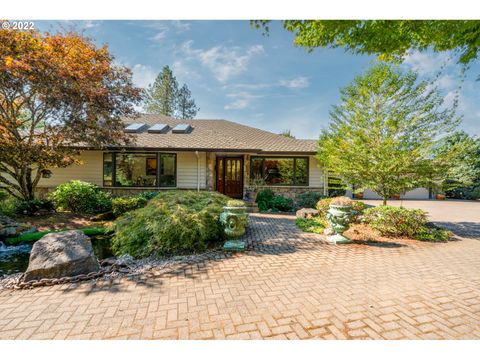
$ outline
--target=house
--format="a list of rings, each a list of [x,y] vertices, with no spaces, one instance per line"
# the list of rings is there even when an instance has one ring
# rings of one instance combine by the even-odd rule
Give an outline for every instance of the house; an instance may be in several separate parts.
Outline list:
[[[180,120],[160,115],[142,115],[133,121],[125,119],[125,131],[131,134],[135,140],[133,144],[128,146],[108,146],[102,149],[83,148],[81,154],[82,165],[51,169],[50,177],[41,179],[38,188],[41,193],[52,191],[55,187],[72,179],[90,182],[116,194],[123,195],[146,190],[177,189],[215,190],[234,198],[248,198],[254,183],[256,188],[263,187],[270,187],[276,192],[293,198],[299,193],[311,191],[324,193],[324,175],[315,157],[316,149],[316,141],[295,139],[225,120]]]

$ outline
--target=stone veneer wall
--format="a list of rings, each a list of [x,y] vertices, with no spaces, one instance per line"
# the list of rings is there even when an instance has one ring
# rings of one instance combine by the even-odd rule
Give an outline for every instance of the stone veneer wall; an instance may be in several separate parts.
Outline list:
[[[251,187],[247,186],[245,189],[245,198],[249,200],[255,200],[254,197],[259,190],[266,189],[271,189],[275,194],[280,195],[291,198],[295,200],[296,196],[303,193],[311,192],[315,192],[323,195],[324,191],[324,187],[300,187],[278,186],[262,186],[255,189]]]

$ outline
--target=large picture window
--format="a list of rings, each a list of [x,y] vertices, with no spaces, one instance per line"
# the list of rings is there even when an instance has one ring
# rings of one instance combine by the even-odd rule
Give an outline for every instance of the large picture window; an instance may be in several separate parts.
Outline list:
[[[123,153],[104,153],[104,186],[125,187],[176,187],[176,154],[156,153]]]
[[[258,181],[263,181],[266,185],[285,186],[308,186],[308,157],[251,157],[251,179]]]

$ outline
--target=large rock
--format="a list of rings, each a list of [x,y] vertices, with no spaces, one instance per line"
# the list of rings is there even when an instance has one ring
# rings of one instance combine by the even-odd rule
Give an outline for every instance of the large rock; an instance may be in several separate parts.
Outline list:
[[[47,234],[34,244],[30,256],[28,268],[25,274],[25,281],[36,280],[46,278],[58,278],[83,274],[99,271],[99,266],[98,261],[94,253],[90,239],[79,230],[67,231]]]
[[[14,237],[19,236],[26,233],[35,232],[36,228],[26,224],[19,223],[4,215],[0,215],[0,239],[10,237]]]
[[[308,219],[319,216],[319,214],[318,210],[311,208],[305,208],[298,210],[296,213],[296,217],[299,218],[303,218]]]

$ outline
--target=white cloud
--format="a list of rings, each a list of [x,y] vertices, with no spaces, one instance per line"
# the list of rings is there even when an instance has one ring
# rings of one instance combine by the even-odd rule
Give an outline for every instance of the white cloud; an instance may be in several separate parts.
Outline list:
[[[179,33],[184,32],[190,30],[190,23],[188,23],[184,21],[176,20],[174,20],[170,22],[173,28],[175,28],[176,32]]]
[[[309,86],[309,81],[307,77],[300,76],[289,80],[280,80],[279,85],[282,86],[292,89],[296,89],[305,88]]]
[[[192,79],[199,79],[200,75],[183,61],[179,60],[176,60],[172,65],[172,70],[176,77],[183,80],[184,81],[188,81]]]
[[[158,42],[162,40],[166,37],[167,34],[167,30],[162,30],[155,35],[150,39],[156,42]]]
[[[416,72],[422,76],[430,76],[438,72],[443,68],[450,65],[452,63],[452,59],[450,54],[446,52],[438,53],[431,53],[416,51],[414,51],[406,56],[403,63],[412,70]]]
[[[147,65],[139,64],[135,64],[132,69],[133,75],[132,79],[134,84],[135,85],[139,87],[146,88],[151,84],[154,82],[156,75],[155,71],[149,66]]]
[[[209,49],[196,49],[192,47],[193,41],[190,40],[182,45],[182,52],[186,55],[189,60],[198,60],[204,66],[210,70],[218,81],[224,83],[234,76],[238,75],[247,70],[248,65],[251,59],[256,55],[263,54],[265,49],[260,45],[254,45],[245,50],[238,47],[215,46]]]
[[[256,99],[263,97],[262,95],[255,95],[248,92],[239,91],[241,92],[236,92],[225,95],[229,98],[234,99],[229,103],[224,106],[225,111],[226,110],[237,110],[244,109],[251,106],[252,102]]]
[[[83,27],[84,29],[88,29],[96,27],[100,25],[101,21],[85,20],[83,23]]]

